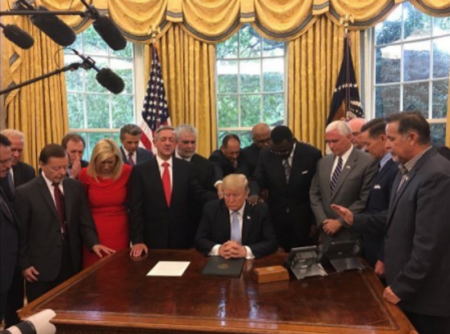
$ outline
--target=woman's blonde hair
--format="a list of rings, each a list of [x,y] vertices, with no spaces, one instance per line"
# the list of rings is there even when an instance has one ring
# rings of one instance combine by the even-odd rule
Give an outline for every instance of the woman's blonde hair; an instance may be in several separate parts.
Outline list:
[[[100,166],[102,162],[111,157],[115,157],[115,162],[111,176],[111,178],[115,180],[119,178],[121,174],[122,170],[123,163],[120,151],[118,145],[111,139],[101,139],[95,146],[92,153],[89,165],[87,171],[88,175],[94,178],[98,181],[97,177],[101,175],[100,170]]]

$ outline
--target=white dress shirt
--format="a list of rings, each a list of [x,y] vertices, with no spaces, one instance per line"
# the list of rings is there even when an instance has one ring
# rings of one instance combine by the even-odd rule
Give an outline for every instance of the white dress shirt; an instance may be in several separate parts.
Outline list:
[[[132,155],[132,159],[133,159],[135,166],[137,163],[137,149]],[[129,156],[130,152],[128,152],[122,145],[123,152],[124,150],[125,156],[126,157],[128,164],[129,162]]]
[[[55,207],[57,207],[55,198],[54,193],[54,189],[55,189],[53,185],[52,184],[53,182],[46,177],[44,171],[42,171],[42,176],[44,179],[46,183],[52,197],[53,201],[55,205]],[[61,181],[58,186],[62,194],[64,195],[63,184],[62,186],[62,181]]]
[[[348,151],[347,151],[341,156],[342,160],[342,167],[341,171],[343,170],[348,159],[354,148],[352,144],[350,148]],[[331,180],[335,169],[337,166],[339,158],[339,156],[335,156],[334,162],[333,165],[330,176],[330,180]]]

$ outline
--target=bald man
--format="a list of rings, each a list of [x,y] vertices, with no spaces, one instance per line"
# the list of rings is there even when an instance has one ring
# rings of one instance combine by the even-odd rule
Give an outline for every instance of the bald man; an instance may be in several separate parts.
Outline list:
[[[361,138],[361,129],[363,126],[367,121],[363,118],[355,118],[348,121],[348,124],[351,130],[352,137],[351,141],[354,147],[360,150],[362,150],[364,146],[364,142]]]
[[[272,142],[271,139],[271,130],[268,124],[262,123],[257,123],[252,129],[252,137],[253,143],[249,146],[243,149],[241,153],[245,159],[247,163],[249,170],[249,176],[253,175],[254,171],[255,171],[261,149],[265,148],[270,146]]]

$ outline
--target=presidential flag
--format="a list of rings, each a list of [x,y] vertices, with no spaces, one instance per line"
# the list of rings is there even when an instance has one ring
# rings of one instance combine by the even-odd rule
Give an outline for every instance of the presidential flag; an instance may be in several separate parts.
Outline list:
[[[348,41],[348,35],[345,36],[344,43],[344,55],[333,97],[329,116],[326,124],[328,124],[336,120],[346,119],[347,121],[353,118],[364,118],[364,112],[363,112],[354,68],[352,60],[350,47]]]
[[[148,82],[146,94],[143,105],[143,109],[141,114],[142,118],[139,126],[142,131],[141,140],[141,145],[147,149],[155,151],[155,150],[152,144],[155,132],[160,126],[170,125],[170,120],[161,69],[161,65],[159,59],[155,46],[152,43],[152,54],[151,69]]]

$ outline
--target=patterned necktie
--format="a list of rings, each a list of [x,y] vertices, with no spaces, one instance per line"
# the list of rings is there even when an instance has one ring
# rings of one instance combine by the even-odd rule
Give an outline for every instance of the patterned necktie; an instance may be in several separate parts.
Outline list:
[[[337,183],[342,169],[343,162],[342,157],[339,157],[338,163],[333,173],[330,184],[330,190],[332,196]]]
[[[171,195],[171,184],[169,168],[169,163],[165,162],[163,162],[162,165],[164,168],[162,179],[163,187],[168,207],[170,207]]]
[[[240,245],[241,241],[241,234],[239,222],[239,213],[238,211],[234,211],[232,212],[231,231],[231,241],[235,241],[239,243]]]
[[[128,162],[131,167],[132,167],[136,164],[135,163],[133,159],[133,153],[129,153],[128,156]]]
[[[289,179],[291,170],[291,167],[289,163],[288,159],[284,159],[283,162],[284,171],[286,180],[286,183],[289,183]]]
[[[54,188],[54,194],[56,205],[56,209],[58,216],[60,224],[61,232],[63,238],[67,238],[68,237],[66,221],[65,204],[64,196],[61,191],[58,183],[51,183]]]
[[[402,176],[398,186],[397,191],[398,192],[404,183],[404,182],[408,180],[408,171],[403,165],[399,165],[400,172]]]
[[[7,172],[7,177],[8,185],[10,189],[12,194],[14,195],[15,190],[15,186],[14,184],[12,175],[10,171]]]

